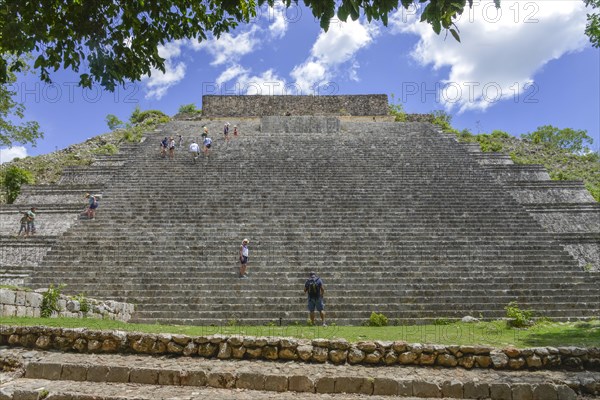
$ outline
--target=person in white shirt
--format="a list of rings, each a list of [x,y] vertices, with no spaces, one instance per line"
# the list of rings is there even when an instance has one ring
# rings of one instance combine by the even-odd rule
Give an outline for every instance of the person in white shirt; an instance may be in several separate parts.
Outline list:
[[[192,141],[192,142],[189,147],[189,150],[192,156],[194,161],[196,161],[199,155],[200,150],[199,145],[195,142],[197,141]]]
[[[243,239],[242,244],[240,247],[239,256],[240,262],[241,264],[239,272],[239,277],[243,279],[247,279],[248,277],[246,271],[248,261],[249,253],[248,247],[249,241],[248,239]]]

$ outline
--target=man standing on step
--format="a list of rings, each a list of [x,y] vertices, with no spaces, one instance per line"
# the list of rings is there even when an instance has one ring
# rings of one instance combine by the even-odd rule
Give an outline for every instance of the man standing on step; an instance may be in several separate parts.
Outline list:
[[[193,158],[194,163],[197,159],[199,155],[200,150],[199,145],[195,142],[197,141],[193,140],[189,147],[189,150]]]
[[[249,255],[249,251],[248,247],[249,241],[248,239],[243,239],[239,252],[239,258],[241,265],[240,264],[239,277],[242,279],[247,279],[248,277],[246,271],[248,260]]]
[[[27,216],[25,237],[26,236],[33,236],[36,232],[35,221],[36,213],[35,215],[36,209],[36,207],[31,207],[29,211],[27,211],[26,216]]]
[[[203,141],[203,151],[206,157],[210,156],[209,155],[209,150],[211,147],[212,143],[212,139],[209,137],[205,137]]]
[[[315,309],[319,311],[321,320],[323,326],[326,326],[325,320],[324,305],[323,301],[324,293],[324,286],[321,278],[317,276],[315,272],[310,272],[309,279],[305,283],[304,291],[308,296],[308,310],[310,314],[310,321],[313,326],[315,322]]]

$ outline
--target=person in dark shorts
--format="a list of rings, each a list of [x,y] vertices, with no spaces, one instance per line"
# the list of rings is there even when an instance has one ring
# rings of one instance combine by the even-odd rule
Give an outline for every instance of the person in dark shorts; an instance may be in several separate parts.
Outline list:
[[[243,239],[241,246],[240,245],[239,256],[240,264],[239,277],[243,279],[247,279],[248,278],[246,270],[248,262],[249,254],[248,246],[249,242],[249,240],[247,239]]]
[[[85,213],[89,219],[94,219],[96,210],[98,207],[98,201],[96,197],[96,196],[86,193],[85,197],[88,201],[88,205]]]
[[[20,229],[17,235],[17,236],[21,236],[22,231],[24,236],[26,237],[28,234],[27,224],[28,220],[28,213],[26,212],[19,211],[20,214],[22,214],[22,216],[20,220]]]
[[[308,302],[307,307],[310,314],[310,321],[313,326],[315,322],[315,309],[319,311],[321,320],[323,326],[327,326],[325,322],[324,301],[323,303],[324,291],[324,286],[322,280],[317,276],[315,272],[310,272],[309,279],[305,283],[304,291],[308,296]]]
[[[169,153],[169,158],[172,159],[174,158],[174,153],[176,145],[175,142],[174,137],[171,136],[169,139],[168,147]]]
[[[209,137],[205,137],[203,141],[203,151],[206,157],[207,156],[208,158],[209,154],[209,149],[211,148],[212,144],[212,139]]]
[[[166,137],[161,141],[160,148],[160,153],[161,157],[165,158],[168,146],[168,138]]]
[[[226,142],[229,142],[229,129],[230,125],[227,121],[224,126],[224,131],[223,129],[224,137]]]

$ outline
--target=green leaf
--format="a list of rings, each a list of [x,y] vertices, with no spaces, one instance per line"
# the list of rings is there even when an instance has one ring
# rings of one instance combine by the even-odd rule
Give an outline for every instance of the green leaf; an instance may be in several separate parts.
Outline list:
[[[451,27],[450,32],[456,41],[461,42],[459,35],[456,31],[456,30],[452,28]]]

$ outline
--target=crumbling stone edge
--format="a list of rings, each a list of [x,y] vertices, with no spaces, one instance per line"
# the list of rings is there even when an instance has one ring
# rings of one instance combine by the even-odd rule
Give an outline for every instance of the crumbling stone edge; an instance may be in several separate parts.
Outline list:
[[[131,319],[131,315],[134,311],[134,305],[129,303],[119,302],[111,300],[99,300],[87,298],[89,310],[85,313],[81,311],[81,306],[80,302],[61,294],[58,303],[59,311],[53,313],[52,317],[84,318],[105,319],[115,320],[127,322]],[[2,288],[0,291],[0,315],[4,317],[40,317],[43,298],[42,292],[47,289],[41,289],[37,291],[15,290]]]
[[[137,332],[89,330],[84,328],[65,328],[38,326],[0,326],[0,345],[84,353],[106,353],[166,355],[223,359],[257,359],[271,361],[288,361],[377,366],[408,365],[473,368],[507,370],[539,370],[543,369],[600,370],[600,347],[542,347],[519,349],[510,346],[502,349],[485,346],[452,346],[401,342],[365,341],[351,343],[344,339],[301,339],[281,337],[260,337],[219,334],[195,337],[177,334],[150,334]]]

